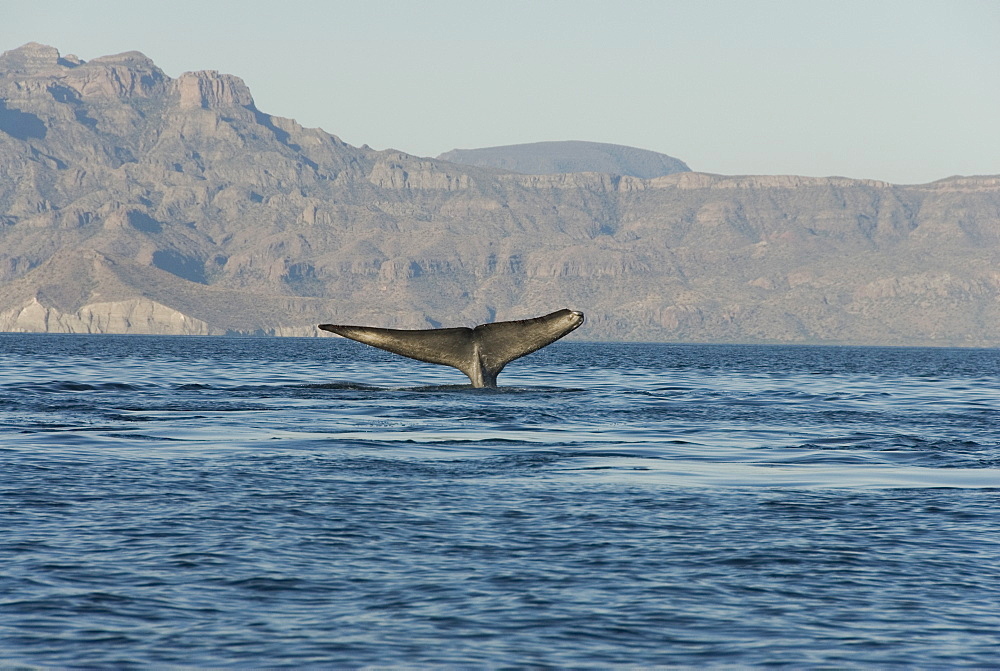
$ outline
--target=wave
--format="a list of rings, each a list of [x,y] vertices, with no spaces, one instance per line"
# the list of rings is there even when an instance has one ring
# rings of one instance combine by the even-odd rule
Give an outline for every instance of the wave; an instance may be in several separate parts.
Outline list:
[[[148,383],[140,384],[117,382],[84,382],[68,380],[53,380],[44,382],[19,382],[0,385],[0,392],[31,393],[68,393],[91,392],[126,392],[143,390],[156,386]]]

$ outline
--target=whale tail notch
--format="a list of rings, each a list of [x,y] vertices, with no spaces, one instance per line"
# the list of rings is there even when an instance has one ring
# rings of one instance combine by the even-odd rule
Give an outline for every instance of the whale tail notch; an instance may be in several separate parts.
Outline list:
[[[474,387],[495,387],[497,376],[509,362],[538,350],[572,332],[584,322],[583,312],[564,309],[539,317],[530,319],[482,324],[473,328],[465,327],[415,330],[327,324],[318,325],[320,329],[397,354],[422,361],[454,367],[466,374]]]

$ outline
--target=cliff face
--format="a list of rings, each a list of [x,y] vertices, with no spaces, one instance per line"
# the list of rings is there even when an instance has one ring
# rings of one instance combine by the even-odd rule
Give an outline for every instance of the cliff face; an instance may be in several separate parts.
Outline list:
[[[137,51],[84,62],[38,44],[0,55],[0,330],[96,332],[314,334],[318,322],[338,322],[414,328],[529,317],[567,306],[587,312],[588,323],[575,338],[635,340],[1000,345],[1000,177],[952,178],[917,187],[838,178],[734,177],[682,172],[651,179],[598,173],[523,175],[347,145],[334,136],[259,111],[241,79],[211,71],[186,73],[173,80]]]

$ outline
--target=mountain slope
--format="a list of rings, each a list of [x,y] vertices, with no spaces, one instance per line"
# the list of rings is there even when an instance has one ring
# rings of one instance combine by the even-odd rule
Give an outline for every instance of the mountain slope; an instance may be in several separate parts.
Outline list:
[[[653,178],[690,170],[684,162],[664,154],[637,148],[612,144],[578,141],[554,141],[474,149],[455,149],[440,155],[437,159],[460,164],[501,169],[526,174],[549,174],[583,172],[597,172],[646,178]]]
[[[83,62],[34,43],[0,56],[0,330],[105,332],[317,334],[316,324],[326,322],[413,328],[531,317],[566,306],[587,312],[588,322],[574,338],[629,340],[997,345],[1000,336],[1000,177],[956,177],[917,187],[840,178],[734,177],[682,172],[651,179],[596,173],[529,175],[349,146],[334,136],[260,111],[240,78],[207,70],[170,78],[137,51]]]

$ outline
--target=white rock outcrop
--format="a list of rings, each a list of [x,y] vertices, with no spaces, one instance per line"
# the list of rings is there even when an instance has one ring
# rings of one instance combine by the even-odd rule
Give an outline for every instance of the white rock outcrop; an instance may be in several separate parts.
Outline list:
[[[142,298],[89,304],[72,313],[64,313],[55,308],[43,305],[35,298],[19,309],[11,309],[0,313],[0,331],[15,332],[84,333],[96,334],[119,333],[168,335],[216,335],[224,333],[201,320],[190,317],[178,311],[151,300]]]

